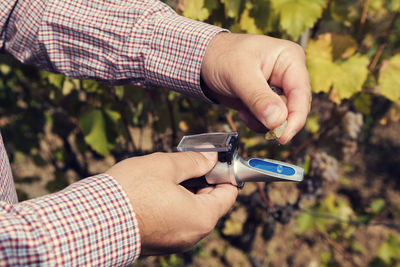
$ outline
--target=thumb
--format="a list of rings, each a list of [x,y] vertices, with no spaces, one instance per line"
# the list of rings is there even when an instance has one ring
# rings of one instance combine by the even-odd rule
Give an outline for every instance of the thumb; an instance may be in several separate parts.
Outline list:
[[[190,151],[185,152],[167,153],[156,153],[157,156],[162,157],[158,161],[158,169],[165,174],[172,174],[171,176],[177,184],[179,184],[186,180],[203,176],[213,168],[217,161],[217,152],[212,152],[202,153]]]
[[[284,102],[270,87],[260,71],[246,71],[246,73],[250,73],[253,75],[247,75],[239,77],[233,80],[232,87],[235,92],[259,121],[269,129],[273,129],[279,126],[286,120],[288,113],[287,107]]]

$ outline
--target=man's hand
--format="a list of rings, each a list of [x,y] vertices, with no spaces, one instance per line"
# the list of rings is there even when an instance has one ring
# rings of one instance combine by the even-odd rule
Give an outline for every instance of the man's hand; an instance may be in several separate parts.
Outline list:
[[[202,67],[202,77],[208,88],[205,92],[210,98],[230,107],[237,109],[242,120],[250,127],[255,130],[275,129],[287,119],[288,125],[278,141],[286,144],[304,126],[311,102],[311,90],[308,73],[305,64],[305,57],[303,49],[298,45],[289,41],[258,35],[224,33],[220,33],[211,40],[204,57]],[[284,91],[284,96],[280,97],[271,90],[270,86],[281,87]]]
[[[142,244],[142,255],[151,255],[185,251],[193,247],[195,243],[204,237],[212,231],[220,217],[227,213],[235,201],[238,191],[235,186],[228,184],[222,184],[201,189],[194,193],[179,185],[184,181],[191,178],[201,177],[211,170],[217,161],[217,153],[177,152],[179,153],[157,153],[146,156],[127,159],[116,164],[106,172],[118,181],[128,195],[138,219]]]

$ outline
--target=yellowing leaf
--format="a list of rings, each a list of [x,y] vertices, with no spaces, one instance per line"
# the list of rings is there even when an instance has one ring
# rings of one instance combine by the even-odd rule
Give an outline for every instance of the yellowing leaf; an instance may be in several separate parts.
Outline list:
[[[372,101],[371,96],[367,94],[362,94],[362,93],[355,98],[353,103],[356,110],[357,111],[365,115],[370,115],[371,111]]]
[[[225,13],[226,13],[228,17],[236,19],[239,17],[241,5],[242,5],[242,0],[221,0],[225,7]]]
[[[317,134],[320,128],[319,121],[319,116],[316,114],[312,114],[307,117],[306,126],[305,125],[306,130],[313,134]]]
[[[334,34],[332,38],[332,47],[333,59],[335,60],[341,58],[347,58],[353,55],[355,52],[357,48],[357,43],[351,36],[342,34]]]
[[[328,61],[332,61],[333,60],[332,53],[332,34],[324,34],[319,36],[317,40],[310,40],[306,50],[307,58],[312,60],[313,59],[324,59]]]
[[[368,74],[367,67],[369,63],[368,57],[359,55],[355,55],[350,58],[339,65],[339,70],[336,74],[334,84],[334,88],[335,92],[340,100],[343,99],[352,97],[356,93],[362,90],[362,86],[366,79]]]
[[[262,34],[262,30],[258,29],[254,18],[249,15],[249,10],[247,7],[243,12],[241,16],[240,22],[240,26],[241,30],[248,32],[246,33],[258,34]]]
[[[203,21],[207,19],[209,17],[210,13],[208,9],[204,7],[204,0],[186,0],[184,9],[183,14],[183,16],[193,19]]]
[[[290,35],[294,38],[297,39],[306,28],[312,27],[319,17],[321,17],[323,9],[327,1],[325,0],[312,0],[314,1],[306,0],[271,0],[271,2],[275,12],[280,15],[280,24],[283,29]]]
[[[391,0],[390,5],[390,10],[393,11],[399,11],[400,9],[400,0]]]
[[[394,102],[400,100],[400,54],[396,54],[398,55],[393,56],[390,60],[383,63],[380,72],[378,81],[380,89],[380,93],[390,100]]]
[[[310,75],[310,79],[313,92],[323,92],[328,93],[333,83],[337,67],[334,63],[325,59],[316,58],[311,60],[307,60],[307,67]]]
[[[306,49],[307,65],[310,75],[311,84],[314,92],[323,92],[327,93],[332,89],[331,99],[339,103],[342,99],[351,97],[357,92],[361,91],[363,83],[365,82],[368,73],[367,66],[369,62],[367,57],[356,54],[351,56],[355,51],[355,42],[350,36],[327,33],[322,35],[316,40],[311,41]]]

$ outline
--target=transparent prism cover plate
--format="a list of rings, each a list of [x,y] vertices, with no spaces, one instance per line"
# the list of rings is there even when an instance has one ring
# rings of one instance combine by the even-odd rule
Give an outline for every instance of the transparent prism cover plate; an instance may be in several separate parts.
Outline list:
[[[191,135],[184,136],[177,147],[178,151],[187,151],[208,152],[214,151],[219,152],[227,152],[232,148],[230,142],[232,138],[237,138],[238,134],[237,132],[231,132],[227,133],[207,133],[203,134]]]

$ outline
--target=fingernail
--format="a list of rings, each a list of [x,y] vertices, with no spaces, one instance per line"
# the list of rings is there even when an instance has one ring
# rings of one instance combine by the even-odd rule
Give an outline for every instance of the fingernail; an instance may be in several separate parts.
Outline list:
[[[216,159],[216,153],[214,152],[199,152],[210,161],[215,161]]]
[[[276,122],[280,117],[280,108],[276,105],[269,105],[263,113],[264,121],[264,122],[267,127],[270,127],[277,124]]]
[[[295,136],[296,132],[296,131],[291,130],[288,134],[286,138],[285,139],[284,144],[289,143],[287,142],[291,141],[291,139]]]

